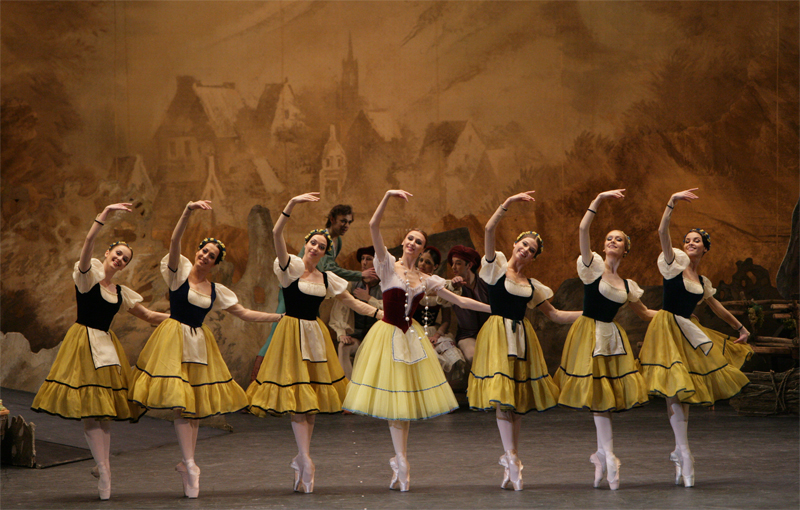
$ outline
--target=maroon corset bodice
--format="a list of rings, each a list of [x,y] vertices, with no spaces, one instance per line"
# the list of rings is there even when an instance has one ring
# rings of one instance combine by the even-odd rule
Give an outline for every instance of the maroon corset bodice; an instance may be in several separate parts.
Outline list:
[[[406,290],[399,288],[392,288],[383,292],[384,316],[382,320],[387,323],[400,328],[404,333],[409,329],[411,321],[406,321],[405,309],[406,303]],[[413,315],[417,307],[426,293],[420,292],[414,298],[411,304],[411,309],[409,310],[408,317],[413,320]]]

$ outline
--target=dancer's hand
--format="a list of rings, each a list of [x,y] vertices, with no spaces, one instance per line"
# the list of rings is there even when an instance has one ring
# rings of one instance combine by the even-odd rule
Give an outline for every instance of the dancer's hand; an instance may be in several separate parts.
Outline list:
[[[736,344],[746,344],[750,335],[750,332],[744,327],[743,326],[739,332],[739,336],[738,339],[733,342]]]
[[[363,271],[362,272],[362,278],[366,279],[367,278],[371,278],[376,279],[378,278],[376,270],[374,268],[370,268]]]
[[[105,211],[123,211],[130,212],[132,211],[131,206],[132,208],[132,203],[117,203],[115,204],[111,204],[105,207]]]
[[[191,211],[199,209],[206,210],[212,210],[211,200],[200,200],[195,202],[189,202],[187,205],[187,209]]]
[[[407,203],[409,198],[413,196],[413,194],[403,190],[388,190],[385,195],[387,197],[396,197],[403,198]]]
[[[343,345],[350,345],[354,343],[354,339],[351,336],[347,335],[343,335],[339,337],[338,338],[338,342]]]
[[[535,201],[535,198],[531,195],[536,192],[532,190],[513,195],[509,197],[504,201],[503,206],[507,209],[509,204],[516,202],[530,202]]]
[[[674,193],[669,200],[668,205],[673,206],[677,200],[682,200],[690,202],[700,197],[692,193],[700,188],[692,188],[680,192]]]
[[[304,194],[293,197],[290,201],[291,204],[295,204],[312,202],[316,202],[320,200],[320,192],[309,192]]]
[[[616,189],[602,192],[597,195],[596,200],[599,202],[609,198],[613,198],[624,199],[625,197],[623,193],[627,189]]]
[[[368,302],[371,296],[368,290],[361,288],[357,288],[353,289],[352,294],[358,299],[365,302]]]
[[[454,289],[458,290],[464,282],[463,278],[459,276],[455,276],[451,281],[451,283]]]

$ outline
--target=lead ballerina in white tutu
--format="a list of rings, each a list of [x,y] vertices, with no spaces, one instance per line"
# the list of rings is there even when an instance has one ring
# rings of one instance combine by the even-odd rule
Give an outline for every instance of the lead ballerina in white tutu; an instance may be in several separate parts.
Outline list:
[[[408,201],[411,194],[402,190],[388,190],[369,223],[375,254],[375,269],[380,279],[384,305],[384,318],[372,326],[364,339],[355,359],[352,380],[348,387],[343,409],[355,413],[388,420],[396,456],[389,461],[394,474],[389,488],[408,492],[410,486],[409,465],[406,454],[410,421],[432,418],[456,410],[458,404],[440,366],[437,356],[421,325],[412,319],[415,310],[427,291],[435,291],[438,296],[461,307],[489,313],[489,305],[456,295],[446,290],[442,278],[421,273],[414,264],[426,245],[427,235],[419,229],[409,230],[402,241],[402,255],[399,261],[387,251],[379,227],[385,209],[390,198],[395,197]]]

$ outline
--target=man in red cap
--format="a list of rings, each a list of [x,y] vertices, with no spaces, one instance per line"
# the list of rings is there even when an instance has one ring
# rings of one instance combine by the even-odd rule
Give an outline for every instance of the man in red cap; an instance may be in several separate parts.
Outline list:
[[[447,256],[448,261],[455,276],[447,286],[451,290],[463,296],[485,303],[489,303],[487,283],[476,276],[480,266],[481,257],[475,249],[460,244],[452,247]],[[488,318],[489,314],[472,311],[453,305],[452,309],[456,316],[458,327],[455,339],[458,347],[463,353],[470,367],[474,355],[476,338],[479,331]]]

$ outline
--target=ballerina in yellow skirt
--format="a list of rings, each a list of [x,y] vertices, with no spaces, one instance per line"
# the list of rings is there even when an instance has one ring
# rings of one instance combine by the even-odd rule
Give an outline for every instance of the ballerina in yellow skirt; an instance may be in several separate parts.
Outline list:
[[[277,325],[256,377],[247,390],[250,412],[258,416],[289,414],[299,454],[289,464],[295,470],[294,491],[312,493],[314,487],[315,467],[310,457],[310,447],[316,414],[340,413],[348,382],[338,358],[326,325],[318,316],[319,307],[325,298],[336,298],[359,314],[379,318],[383,315],[378,309],[353,297],[347,290],[347,281],[330,271],[320,271],[316,268],[321,259],[333,249],[333,243],[327,229],[312,230],[305,238],[303,258],[288,254],[283,232],[295,204],[319,201],[318,192],[296,196],[289,201],[274,226],[273,236],[277,257],[274,263],[274,271],[281,286],[286,307],[286,314]]]
[[[348,386],[343,408],[351,412],[388,420],[395,454],[390,463],[393,473],[389,488],[407,492],[410,487],[410,469],[407,457],[407,446],[410,421],[426,419],[449,413],[457,408],[458,404],[441,368],[437,355],[422,326],[412,318],[426,291],[461,307],[489,313],[489,305],[456,295],[444,288],[445,281],[441,278],[420,272],[415,263],[424,250],[428,236],[419,229],[408,230],[402,242],[402,254],[399,261],[387,251],[379,227],[389,198],[401,198],[407,201],[411,194],[402,190],[390,190],[385,193],[370,222],[370,230],[375,252],[374,266],[380,280],[385,316],[371,327],[356,355],[352,380]]]
[[[100,499],[110,499],[110,420],[138,420],[138,409],[131,407],[127,399],[130,380],[130,366],[124,350],[114,332],[109,329],[115,315],[122,308],[137,317],[153,324],[158,324],[167,318],[167,314],[150,311],[141,305],[142,297],[128,287],[110,283],[116,273],[124,269],[133,257],[133,252],[126,242],[118,241],[109,246],[102,261],[91,257],[96,237],[111,211],[132,211],[130,202],[108,205],[96,218],[86,237],[79,260],[74,266],[73,275],[76,291],[78,317],[65,336],[49,374],[34,398],[32,409],[68,419],[83,420],[85,437],[97,466],[93,472],[98,479],[98,491]]]
[[[194,461],[195,448],[200,418],[234,412],[247,408],[248,402],[244,391],[233,379],[219,350],[212,332],[203,322],[207,314],[213,309],[221,309],[245,321],[276,322],[281,315],[250,310],[242,306],[233,292],[222,285],[210,282],[208,277],[215,266],[225,259],[226,249],[222,242],[214,238],[206,238],[200,243],[193,262],[181,255],[181,240],[193,210],[211,210],[211,201],[188,202],[172,234],[169,253],[161,260],[161,273],[169,287],[170,317],[157,328],[144,347],[134,369],[129,399],[145,409],[173,409],[175,414],[174,426],[183,460],[174,468],[181,474],[185,497],[194,498],[198,497],[200,469]]]
[[[645,307],[640,300],[644,291],[632,280],[622,279],[618,273],[619,266],[631,247],[631,239],[621,230],[612,230],[606,236],[604,242],[605,260],[597,253],[591,251],[590,226],[602,202],[610,198],[624,199],[624,188],[599,193],[587,210],[580,224],[579,239],[581,254],[577,261],[577,272],[584,285],[584,301],[583,314],[571,327],[564,346],[561,362],[554,379],[560,390],[558,404],[564,407],[590,410],[593,414],[597,437],[597,451],[589,457],[595,468],[594,486],[598,487],[605,474],[612,491],[619,488],[619,461],[613,451],[612,412],[620,412],[648,403],[648,395],[644,380],[638,370],[626,332],[614,319],[619,309],[626,304],[643,320],[650,321],[656,312]]]
[[[715,290],[708,279],[698,275],[699,263],[711,247],[710,235],[702,229],[693,229],[684,236],[683,251],[673,248],[669,232],[669,227],[672,211],[678,201],[692,201],[698,198],[692,188],[672,195],[664,212],[659,229],[662,252],[658,260],[658,267],[663,276],[663,309],[658,312],[649,326],[639,356],[640,368],[650,394],[666,397],[669,420],[676,439],[676,449],[669,455],[676,467],[675,483],[690,487],[694,485],[694,461],[688,443],[688,404],[713,405],[716,400],[727,399],[737,394],[750,380],[733,363],[742,364],[753,352],[746,344],[749,333],[745,327],[713,297]],[[725,335],[703,328],[692,314],[697,304],[704,300],[711,310],[739,333],[735,341],[729,342]]]
[[[539,234],[529,231],[521,233],[515,241],[508,261],[503,253],[495,250],[495,230],[502,217],[514,202],[534,202],[531,191],[512,195],[503,202],[485,226],[485,254],[478,276],[488,284],[491,315],[478,334],[467,393],[470,407],[475,410],[495,410],[504,451],[499,464],[505,468],[501,488],[523,489],[522,464],[517,455],[522,415],[534,410],[543,411],[556,407],[558,400],[558,388],[550,377],[536,333],[525,315],[528,308],[537,308],[556,323],[571,324],[581,315],[580,311],[559,311],[548,301],[553,295],[553,291],[535,279],[526,277],[523,273],[524,268],[542,252],[543,244]]]

